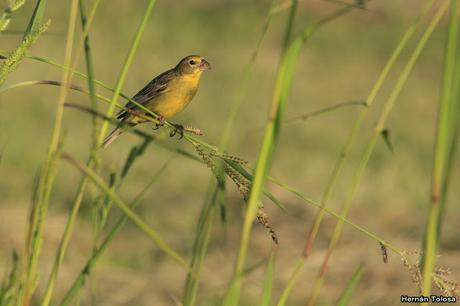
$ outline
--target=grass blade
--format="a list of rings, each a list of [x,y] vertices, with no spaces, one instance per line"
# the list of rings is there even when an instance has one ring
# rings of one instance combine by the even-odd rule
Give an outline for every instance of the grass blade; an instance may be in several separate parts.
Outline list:
[[[215,209],[219,191],[216,185],[219,184],[214,177],[208,187],[207,195],[199,217],[193,249],[193,253],[190,266],[194,274],[188,273],[186,279],[184,288],[183,301],[183,306],[192,306],[196,304],[196,300],[202,264],[207,251],[211,231],[215,215]]]
[[[80,273],[75,280],[72,285],[66,293],[60,305],[62,306],[69,305],[73,300],[76,296],[80,289],[82,288],[91,272],[98,260],[106,250],[107,248],[126,223],[128,219],[126,215],[120,216],[120,218],[112,228],[107,235],[99,245],[95,247],[91,255],[84,266]],[[169,160],[163,166],[153,177],[149,183],[146,186],[138,195],[132,203],[130,207],[134,210],[140,202],[140,200],[147,191],[157,180],[161,175],[169,164]]]
[[[446,203],[445,199],[447,192],[446,182],[449,171],[452,167],[453,158],[450,155],[453,146],[455,146],[456,139],[452,137],[458,125],[455,121],[455,116],[453,112],[455,110],[458,98],[453,94],[458,91],[459,84],[454,82],[456,73],[455,68],[459,60],[457,48],[458,34],[458,27],[460,16],[458,1],[451,0],[449,24],[447,28],[447,39],[445,49],[443,75],[441,86],[437,132],[435,144],[435,149],[432,173],[431,198],[427,223],[425,229],[422,262],[422,289],[421,293],[426,296],[430,295],[432,283],[432,274],[435,266],[436,256],[439,246],[441,228],[443,217],[442,211],[443,211]]]
[[[271,299],[273,287],[274,278],[275,258],[275,252],[272,252],[267,266],[267,270],[264,281],[260,306],[270,306],[271,304]]]
[[[148,236],[154,241],[156,245],[170,257],[184,267],[189,270],[188,265],[185,260],[164,241],[159,234],[148,225],[138,216],[133,211],[119,196],[115,194],[113,190],[108,186],[105,183],[94,171],[82,163],[77,161],[67,154],[62,154],[62,158],[70,162],[86,176],[106,195],[111,199],[126,216]]]
[[[89,30],[87,29],[88,23],[85,6],[85,0],[79,0],[79,8],[80,16],[82,27],[82,32],[87,33],[84,39],[84,46],[86,65],[87,74],[88,76],[87,81],[91,108],[97,111],[97,104],[96,87],[94,73],[93,62],[91,52],[89,33]],[[97,155],[97,151],[99,147],[97,144],[97,139],[98,121],[97,117],[93,117],[92,138],[93,151],[93,155]],[[98,0],[94,5],[94,10],[97,9],[97,5],[100,4]],[[96,156],[94,156],[94,159],[97,159]],[[98,163],[96,160],[96,166]]]
[[[299,260],[298,260],[297,264],[279,300],[277,304],[277,306],[285,306],[288,298],[294,287],[296,283],[305,264],[305,260],[301,259]]]
[[[356,270],[344,289],[341,295],[336,304],[336,306],[347,306],[351,298],[353,293],[356,286],[360,280],[364,270],[364,265],[360,264],[357,270]]]
[[[33,14],[24,33],[24,39],[30,34],[37,31],[40,27],[46,8],[47,2],[47,0],[37,0],[37,2],[33,12]]]
[[[59,96],[57,103],[55,118],[49,146],[46,159],[39,179],[37,193],[36,206],[31,217],[24,255],[25,261],[25,266],[24,282],[18,300],[19,304],[29,305],[31,297],[35,289],[35,284],[37,276],[38,258],[41,250],[42,242],[43,223],[45,222],[46,214],[53,185],[57,170],[57,157],[59,150],[59,144],[63,115],[64,104],[68,91],[68,86],[61,86]],[[70,10],[64,60],[66,66],[69,66],[71,59],[74,39],[76,18],[76,0],[72,0]],[[36,21],[41,19],[41,15],[44,9],[43,2],[37,3],[29,30],[36,28]],[[68,84],[71,75],[68,69],[64,69],[62,76],[62,84]]]
[[[313,117],[326,113],[339,109],[351,106],[360,106],[367,107],[367,103],[364,101],[348,101],[350,102],[338,103],[334,105],[328,106],[318,110],[314,111],[298,116],[294,117],[290,119],[286,120],[284,124],[298,122],[305,121]]]

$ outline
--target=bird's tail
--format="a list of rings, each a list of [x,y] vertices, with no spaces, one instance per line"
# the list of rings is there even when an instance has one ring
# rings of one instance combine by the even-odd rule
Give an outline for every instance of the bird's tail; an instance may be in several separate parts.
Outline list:
[[[102,147],[104,149],[109,145],[124,132],[122,128],[121,127],[117,127],[109,134],[108,135],[103,142]]]

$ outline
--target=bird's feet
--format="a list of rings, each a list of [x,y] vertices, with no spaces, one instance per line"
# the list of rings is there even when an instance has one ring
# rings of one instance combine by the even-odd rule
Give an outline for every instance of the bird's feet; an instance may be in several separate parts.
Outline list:
[[[153,128],[155,130],[159,129],[161,127],[165,124],[165,118],[163,116],[159,115],[158,115],[157,119],[158,121]]]
[[[184,134],[184,127],[182,125],[178,124],[173,124],[175,129],[170,132],[170,137],[174,137],[177,134],[179,134],[179,140],[183,138]]]

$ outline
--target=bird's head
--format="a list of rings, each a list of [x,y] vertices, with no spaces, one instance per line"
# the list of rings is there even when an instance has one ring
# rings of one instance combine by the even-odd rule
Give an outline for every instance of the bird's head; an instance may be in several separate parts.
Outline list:
[[[192,55],[186,57],[182,59],[176,67],[176,68],[180,74],[201,74],[203,71],[211,69],[211,67],[210,63],[205,60],[202,56],[196,55]]]

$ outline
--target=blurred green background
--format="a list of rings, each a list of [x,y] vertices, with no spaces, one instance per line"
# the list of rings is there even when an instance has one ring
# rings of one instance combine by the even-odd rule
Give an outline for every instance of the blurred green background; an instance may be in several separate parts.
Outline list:
[[[202,0],[172,1],[158,0],[122,90],[130,96],[158,74],[174,66],[183,56],[200,53],[212,64],[212,70],[204,74],[197,96],[187,110],[172,121],[204,129],[206,142],[218,144],[245,68],[260,36],[271,0]],[[380,139],[369,165],[350,214],[350,219],[402,249],[415,250],[420,247],[429,199],[430,178],[445,30],[445,20],[435,32],[418,62],[387,123],[394,148],[392,153]],[[408,26],[420,10],[420,0],[374,0],[368,6],[368,10],[357,10],[325,26],[302,49],[286,114],[287,119],[337,103],[365,99],[389,55]],[[13,90],[0,94],[0,276],[8,270],[12,249],[22,250],[35,176],[44,160],[53,123],[58,87],[36,86]],[[167,160],[173,159],[160,179],[149,189],[138,211],[175,249],[188,258],[191,252],[195,228],[210,176],[208,168],[152,144],[144,156],[137,161],[118,194],[130,202]],[[118,236],[98,265],[81,296],[81,305],[89,305],[93,294],[97,305],[174,305],[181,295],[185,274],[182,268],[167,258],[135,227],[129,224]],[[332,170],[334,163],[359,111],[356,105],[303,121],[284,125],[270,175],[314,198],[319,200]],[[418,294],[408,271],[392,253],[389,264],[383,265],[378,244],[347,225],[330,265],[318,305],[333,305],[348,279],[361,262],[365,263],[364,276],[354,295],[352,305],[394,305],[399,303],[400,294]],[[252,166],[256,160],[277,69],[283,31],[287,16],[288,10],[274,17],[264,41],[232,135],[229,151],[249,161]],[[116,81],[134,33],[145,9],[146,1],[102,1],[91,31],[91,39],[96,78],[112,86]],[[239,243],[244,204],[236,189],[228,183],[228,224],[215,223],[200,285],[199,305],[214,305],[227,288]],[[284,212],[267,202],[266,210],[280,240],[275,278],[275,300],[279,297],[299,257],[316,210],[278,187],[269,184],[269,188],[288,209]],[[44,247],[41,257],[41,278],[47,277],[81,173],[62,162],[46,222]],[[375,103],[358,137],[330,205],[336,212],[340,209],[362,153],[382,106],[407,56],[406,51]],[[91,204],[86,200],[58,282],[56,297],[60,298],[81,268],[92,248]],[[460,279],[459,192],[459,168],[457,162],[444,226],[439,264],[447,267]],[[32,49],[30,53],[63,62],[68,13],[68,1],[50,1],[46,14],[52,21],[51,27]],[[304,305],[329,241],[336,220],[327,215],[314,250],[287,305]],[[68,108],[64,120],[64,150],[85,161],[90,143],[91,116]],[[51,66],[25,59],[8,80],[7,85],[26,80],[61,80],[61,71]],[[339,5],[319,0],[304,0],[299,3],[294,30],[296,35],[308,24],[337,9]],[[127,133],[103,152],[103,174],[121,166],[131,147],[141,140]],[[250,246],[249,266],[267,257],[274,246],[265,230],[256,223]],[[241,305],[257,305],[265,272],[263,265],[247,277]],[[8,30],[24,30],[33,9],[33,1],[29,1],[14,17]],[[22,36],[11,34],[1,36],[1,50],[12,50]],[[66,101],[87,105],[89,101],[86,95],[72,92]],[[163,135],[172,145],[193,151],[191,145]],[[86,86],[85,81],[75,76],[73,83]],[[110,223],[119,215],[115,208]],[[110,93],[101,89],[100,93],[110,97]],[[82,60],[78,69],[86,70]]]

